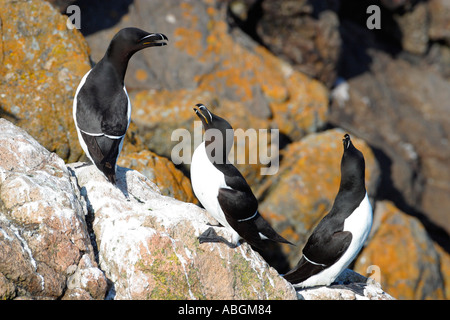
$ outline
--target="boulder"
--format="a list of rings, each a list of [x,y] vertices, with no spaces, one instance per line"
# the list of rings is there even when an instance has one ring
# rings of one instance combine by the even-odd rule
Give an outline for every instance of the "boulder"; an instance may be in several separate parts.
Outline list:
[[[164,157],[159,156],[148,150],[144,150],[139,152],[130,153],[120,157],[118,161],[118,165],[134,170],[138,171],[156,184],[163,195],[169,196],[182,201],[196,203],[197,201],[194,195],[189,178],[184,175],[182,171],[178,170],[170,160]]]
[[[443,0],[430,0],[428,4],[430,18],[429,29],[429,37],[431,40],[438,41],[444,40],[448,47],[450,44],[450,2]]]
[[[197,236],[209,227],[206,223],[217,224],[205,211],[192,203],[187,203],[162,195],[154,183],[136,171],[118,167],[118,187],[111,186],[93,165],[77,169],[78,164],[70,164],[80,189],[86,200],[90,214],[94,215],[93,227],[99,254],[100,267],[113,284],[108,296],[115,299],[292,299],[296,297],[293,288],[255,252],[247,244],[243,244],[236,249],[231,249],[221,244],[199,244]],[[220,231],[226,237],[232,236],[225,231]]]
[[[282,134],[286,135],[292,140],[296,140],[308,133],[314,132],[325,125],[328,101],[328,92],[323,85],[294,70],[291,66],[274,56],[263,47],[257,44],[239,29],[227,27],[227,8],[223,3],[214,1],[177,1],[151,2],[138,0],[129,6],[128,11],[114,27],[86,36],[92,51],[93,61],[100,59],[114,33],[123,27],[136,26],[135,21],[140,21],[139,27],[146,30],[162,32],[168,36],[169,42],[168,48],[149,49],[135,55],[127,70],[126,82],[129,89],[133,106],[133,116],[148,147],[158,154],[169,157],[172,145],[167,143],[174,128],[191,128],[194,117],[192,107],[197,103],[211,104],[226,110],[224,116],[229,115],[243,124],[242,128],[279,128]],[[89,16],[89,7],[85,12]]]
[[[191,203],[187,203],[162,195],[155,184],[137,171],[119,167],[117,187],[111,185],[93,165],[80,167],[81,163],[70,164],[68,168],[57,155],[48,151],[24,131],[4,119],[0,119],[0,127],[2,134],[0,138],[0,292],[2,298],[63,299],[104,299],[108,288],[108,297],[119,299],[233,299],[292,299],[296,297],[293,288],[255,252],[245,243],[235,250],[218,244],[198,244],[197,236],[208,227],[207,222],[215,223],[204,210]]]
[[[342,41],[339,30],[340,25],[338,15],[339,1],[313,1],[284,0],[274,1],[260,1],[260,16],[256,23],[256,33],[261,40],[273,53],[289,62],[298,70],[313,78],[318,79],[330,88],[337,78],[337,65],[341,52]]]
[[[23,130],[0,118],[0,128],[3,133],[0,142],[0,298],[5,299],[171,299],[297,299],[296,291],[261,256],[245,243],[233,250],[220,243],[199,244],[197,236],[215,222],[206,211],[194,204],[183,202],[161,194],[157,186],[145,176],[131,169],[118,167],[118,184],[114,186],[92,165],[84,166],[80,163],[65,164],[56,154],[48,151]],[[232,236],[225,230],[218,228],[219,234],[226,237]],[[374,292],[369,290],[365,297],[374,298]],[[352,288],[353,279],[342,288]],[[376,294],[383,298],[382,291],[378,288]]]
[[[7,299],[26,297],[38,299],[54,299],[77,295],[81,295],[84,299],[103,299],[106,293],[106,279],[102,271],[97,268],[85,221],[85,208],[78,191],[72,183],[72,178],[62,159],[55,154],[48,151],[28,134],[4,119],[0,119],[0,203],[0,298]],[[79,281],[66,290],[68,281],[74,273],[79,273]]]
[[[307,136],[298,142],[291,143],[283,150],[280,168],[278,173],[268,179],[257,191],[258,196],[262,199],[259,210],[272,224],[275,229],[284,237],[295,244],[295,247],[283,246],[283,250],[291,267],[297,263],[301,256],[301,250],[310,234],[315,226],[331,208],[335,197],[339,189],[340,177],[340,163],[343,151],[342,141],[345,131],[338,129],[332,129],[321,133],[313,134]],[[379,174],[379,168],[372,151],[364,141],[352,135],[353,144],[364,154],[366,166],[366,187],[370,198],[375,194]],[[288,271],[282,268],[282,272]]]
[[[90,68],[88,53],[89,50],[80,32],[66,27],[67,17],[63,16],[47,2],[38,0],[22,1],[0,0],[1,35],[0,56],[0,116],[4,117],[26,130],[44,146],[66,160],[73,161],[79,159],[82,153],[78,140],[72,117],[72,102],[75,91],[81,78]]]
[[[450,91],[446,89],[450,83],[439,74],[423,66],[415,66],[401,59],[396,59],[380,51],[368,50],[371,60],[370,70],[347,81],[347,99],[338,101],[333,99],[330,110],[330,122],[352,132],[358,132],[374,149],[383,171],[382,187],[380,197],[395,201],[397,206],[426,214],[432,222],[449,232],[448,213],[441,209],[450,206],[450,173],[447,166],[450,161],[450,151],[448,137],[450,133],[450,110],[445,102],[450,100]]]
[[[445,283],[448,279],[448,271],[445,279],[446,266],[444,261],[448,260],[448,254],[439,254],[433,242],[418,219],[405,214],[388,201],[380,201],[376,205],[374,225],[366,247],[362,251],[355,264],[354,270],[360,273],[365,271],[371,266],[376,266],[378,280],[386,291],[398,299],[445,299]]]

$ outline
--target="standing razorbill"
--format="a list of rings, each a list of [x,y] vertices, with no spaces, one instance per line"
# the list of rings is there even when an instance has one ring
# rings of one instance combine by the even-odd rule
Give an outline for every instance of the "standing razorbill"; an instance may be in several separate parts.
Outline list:
[[[242,175],[228,160],[228,155],[233,145],[234,133],[230,124],[225,120],[213,114],[203,104],[197,104],[194,110],[202,122],[205,130],[205,139],[195,150],[192,159],[190,172],[193,191],[203,206],[220,224],[232,232],[231,242],[217,235],[212,227],[208,228],[199,238],[200,243],[207,242],[222,242],[234,249],[241,238],[257,248],[263,248],[262,240],[269,239],[277,242],[290,243],[277,234],[269,224],[258,212],[258,202],[251,189]]]
[[[309,287],[321,285],[330,285],[339,275],[354,259],[359,252],[368,236],[372,225],[372,210],[365,187],[365,162],[362,153],[354,147],[349,135],[345,134],[343,141],[344,150],[341,162],[341,180],[338,194],[330,211],[319,223],[309,238],[303,250],[303,255],[296,267],[283,276],[291,283],[296,287]]]
[[[87,156],[112,184],[116,184],[116,163],[121,151],[125,134],[130,122],[131,112],[131,104],[124,83],[124,79],[129,59],[136,52],[148,47],[167,45],[167,37],[159,33],[149,33],[137,28],[123,28],[112,39],[104,56],[95,66],[84,75],[76,91],[73,103],[73,116],[80,144]]]

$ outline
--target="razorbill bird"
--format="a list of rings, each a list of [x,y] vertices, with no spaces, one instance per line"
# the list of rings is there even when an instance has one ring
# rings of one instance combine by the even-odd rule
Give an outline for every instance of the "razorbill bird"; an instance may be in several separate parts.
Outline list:
[[[302,251],[303,255],[298,264],[283,277],[297,287],[302,288],[322,285],[329,286],[354,259],[361,249],[370,232],[373,217],[372,210],[365,187],[365,161],[362,153],[354,147],[349,135],[345,134],[343,141],[344,149],[341,161],[341,178],[339,190],[331,210],[319,223],[310,236]]]
[[[87,156],[112,184],[116,184],[116,163],[121,151],[125,134],[130,122],[131,112],[131,104],[124,83],[124,78],[129,60],[134,53],[148,47],[167,45],[167,37],[160,33],[151,33],[135,28],[123,28],[112,39],[104,56],[95,66],[84,75],[76,91],[73,103],[73,116],[80,144]]]
[[[197,104],[194,110],[202,122],[205,130],[205,139],[195,150],[192,159],[190,171],[193,191],[205,209],[223,226],[232,232],[232,239],[229,241],[218,235],[212,227],[208,228],[199,238],[199,243],[210,242],[223,242],[231,248],[237,247],[239,240],[243,239],[256,248],[263,248],[263,240],[268,239],[278,242],[289,243],[286,239],[277,234],[269,224],[258,212],[258,202],[247,182],[237,168],[229,162],[228,155],[233,145],[234,139],[234,131],[230,124],[224,119],[212,113],[203,104]]]

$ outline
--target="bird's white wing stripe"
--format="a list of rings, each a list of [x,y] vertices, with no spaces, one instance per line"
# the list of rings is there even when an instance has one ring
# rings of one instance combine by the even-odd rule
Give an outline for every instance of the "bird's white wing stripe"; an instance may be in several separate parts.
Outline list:
[[[237,220],[238,222],[242,222],[250,220],[255,217],[258,213],[258,211],[256,211],[255,214],[250,217],[242,219]]]
[[[309,259],[304,255],[303,256],[306,260],[312,264],[320,266],[322,266],[326,267],[326,265],[324,264],[317,263],[312,261]]]
[[[111,139],[120,139],[124,138],[125,135],[120,136],[116,136],[108,135],[105,134],[105,136]]]
[[[102,133],[90,133],[80,129],[78,129],[82,132],[87,135],[96,137],[105,136],[111,139],[120,139],[124,137],[126,135],[117,136],[109,135]]]

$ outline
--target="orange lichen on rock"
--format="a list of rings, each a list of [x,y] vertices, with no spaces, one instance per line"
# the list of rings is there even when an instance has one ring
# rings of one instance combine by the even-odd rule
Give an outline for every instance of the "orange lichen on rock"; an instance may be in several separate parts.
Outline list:
[[[357,273],[365,274],[369,266],[377,266],[380,272],[379,277],[383,289],[397,299],[444,299],[444,290],[440,267],[439,255],[421,223],[415,218],[407,215],[395,207],[390,201],[377,202],[376,217],[372,234],[367,245],[358,258],[354,268]]]
[[[144,151],[132,153],[126,155],[119,158],[118,165],[127,168],[138,171],[155,183],[159,188],[162,194],[169,196],[182,201],[197,203],[191,187],[190,180],[179,170],[175,166],[171,161],[166,158],[159,156],[152,152],[144,149]]]
[[[75,29],[71,30],[66,27],[66,17],[57,12],[49,3],[35,0],[23,2],[0,0],[0,18],[2,22],[1,34],[2,42],[0,55],[3,59],[0,69],[1,80],[0,85],[0,103],[3,116],[25,129],[49,150],[54,151],[65,160],[74,161],[80,157],[81,151],[77,139],[72,117],[72,101],[74,93],[81,77],[89,70],[88,48],[80,32]]]

